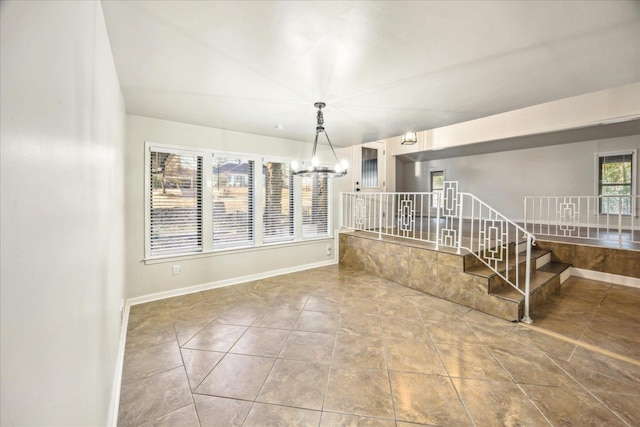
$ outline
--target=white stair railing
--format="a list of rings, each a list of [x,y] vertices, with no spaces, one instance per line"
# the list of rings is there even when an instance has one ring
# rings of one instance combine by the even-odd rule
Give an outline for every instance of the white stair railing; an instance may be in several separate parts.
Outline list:
[[[535,236],[471,194],[458,191],[458,183],[454,181],[446,181],[441,192],[387,193],[341,193],[340,204],[340,226],[347,229],[367,231],[376,233],[380,239],[384,236],[391,236],[417,240],[434,244],[436,251],[442,246],[455,248],[459,255],[465,250],[471,253],[505,282],[524,296],[525,304],[523,322],[531,323],[529,308],[531,263],[531,248],[535,243]]]
[[[640,202],[640,196],[529,196],[523,197],[524,209],[524,227],[527,231],[540,235],[576,239],[587,239],[594,240],[594,244],[610,242],[620,248],[640,244],[640,221],[637,216],[637,208]]]

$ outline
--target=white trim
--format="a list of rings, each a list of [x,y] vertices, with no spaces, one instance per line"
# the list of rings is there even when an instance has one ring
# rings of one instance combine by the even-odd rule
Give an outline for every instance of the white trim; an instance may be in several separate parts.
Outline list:
[[[339,260],[339,255],[338,230],[335,230],[335,238],[327,240],[334,240],[333,251],[333,256],[331,260],[270,271],[241,277],[202,284],[174,290],[161,292],[127,299],[123,307],[123,314],[115,369],[108,415],[107,426],[113,427],[117,427],[119,408],[120,395],[122,383],[122,376],[126,344],[126,340],[130,310],[131,306],[177,296],[189,294],[206,290],[225,287],[243,283],[295,272],[337,264]]]
[[[176,289],[150,294],[138,297],[130,298],[126,301],[128,305],[136,305],[172,297],[180,296],[207,290],[229,286],[247,282],[259,280],[267,278],[301,271],[316,268],[337,264],[334,256],[332,260],[301,265],[244,276],[207,283]]]
[[[598,228],[601,230],[607,230],[607,224],[600,223],[600,226],[596,223],[589,223],[579,222],[574,224],[577,227],[586,228],[590,228],[594,229]],[[527,226],[534,224],[537,226],[556,226],[559,222],[539,221],[534,222],[530,221],[527,221]],[[634,225],[632,226],[624,224],[625,230],[629,229],[636,230],[640,230],[640,225]],[[613,231],[617,231],[618,225],[610,223],[608,228]],[[625,222],[630,222],[630,215],[623,215],[622,217]],[[520,219],[512,219],[512,221],[516,223],[520,223],[524,224],[524,220]],[[574,236],[558,236],[556,237],[579,238]],[[550,236],[557,236],[555,235],[545,235],[547,234],[532,233],[535,234]],[[606,215],[599,215],[602,217],[606,217]],[[611,218],[615,215],[611,214]],[[463,218],[468,219],[466,216]],[[617,218],[617,215],[614,216]]]
[[[167,263],[176,261],[194,259],[218,256],[224,256],[241,253],[247,253],[265,250],[275,248],[282,248],[305,245],[315,244],[323,240],[333,240],[333,237],[325,236],[310,238],[303,240],[280,242],[269,243],[258,245],[243,247],[211,250],[189,254],[156,256],[140,260],[146,265],[162,263]]]
[[[117,427],[119,411],[119,407],[124,359],[129,315],[130,309],[130,304],[128,299],[123,306],[123,310],[118,349],[116,357],[116,364],[112,388],[111,399],[108,416],[107,426]]]
[[[577,277],[600,281],[637,288],[640,288],[640,278],[636,278],[625,276],[602,272],[572,267],[570,267],[572,277]]]

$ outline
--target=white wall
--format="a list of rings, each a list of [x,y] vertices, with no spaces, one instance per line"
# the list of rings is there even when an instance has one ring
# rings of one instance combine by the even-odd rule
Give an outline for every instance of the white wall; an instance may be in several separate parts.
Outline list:
[[[640,113],[640,82],[549,102],[452,125],[425,131],[423,136],[425,149],[441,149],[494,140],[587,127],[633,117],[637,118]]]
[[[272,272],[300,268],[300,266],[334,262],[334,256],[326,256],[326,245],[330,244],[333,250],[334,241],[325,239],[317,241],[272,246],[249,250],[208,254],[198,258],[176,259],[152,264],[144,262],[144,141],[157,143],[218,150],[239,153],[305,159],[310,157],[312,145],[295,141],[217,129],[138,116],[129,115],[127,123],[126,170],[126,276],[128,287],[128,296],[132,298],[148,296],[155,294],[169,295],[194,286],[234,282],[241,278],[268,275]],[[172,275],[173,264],[180,264],[181,275]]]
[[[597,153],[634,149],[640,149],[640,135],[559,145],[470,156],[418,162],[398,163],[398,192],[429,191],[429,169],[445,168],[445,180],[459,181],[459,190],[473,194],[509,218],[520,221],[523,217],[523,196],[546,195],[594,195],[596,190],[596,174],[595,157]],[[640,183],[640,173],[638,173],[636,182]]]
[[[1,422],[3,426],[32,425],[106,425],[108,417],[120,330],[120,306],[124,295],[123,218],[123,152],[125,116],[124,107],[99,2],[2,2],[1,6],[1,227]]]

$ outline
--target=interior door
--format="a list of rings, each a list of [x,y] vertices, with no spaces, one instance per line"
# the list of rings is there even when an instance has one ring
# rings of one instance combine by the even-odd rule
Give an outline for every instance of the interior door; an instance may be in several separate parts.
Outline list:
[[[355,191],[368,192],[384,192],[386,188],[386,173],[385,169],[386,161],[386,152],[384,142],[377,141],[360,145],[355,147],[354,160],[354,186]]]
[[[369,193],[379,193],[384,192],[386,187],[385,160],[386,151],[384,142],[371,142],[354,147],[354,191],[359,192],[355,199],[356,213],[356,221],[361,229],[376,231],[384,222],[387,217],[387,197]],[[382,218],[379,217],[382,211]]]

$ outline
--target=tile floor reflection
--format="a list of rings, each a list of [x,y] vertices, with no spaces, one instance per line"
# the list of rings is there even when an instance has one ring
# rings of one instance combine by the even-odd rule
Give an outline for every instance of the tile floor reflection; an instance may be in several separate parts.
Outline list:
[[[534,328],[502,320],[359,271],[331,266],[134,306],[130,310],[118,422],[119,426],[453,426],[552,425],[635,426],[640,424],[640,290],[571,277],[534,317]]]

